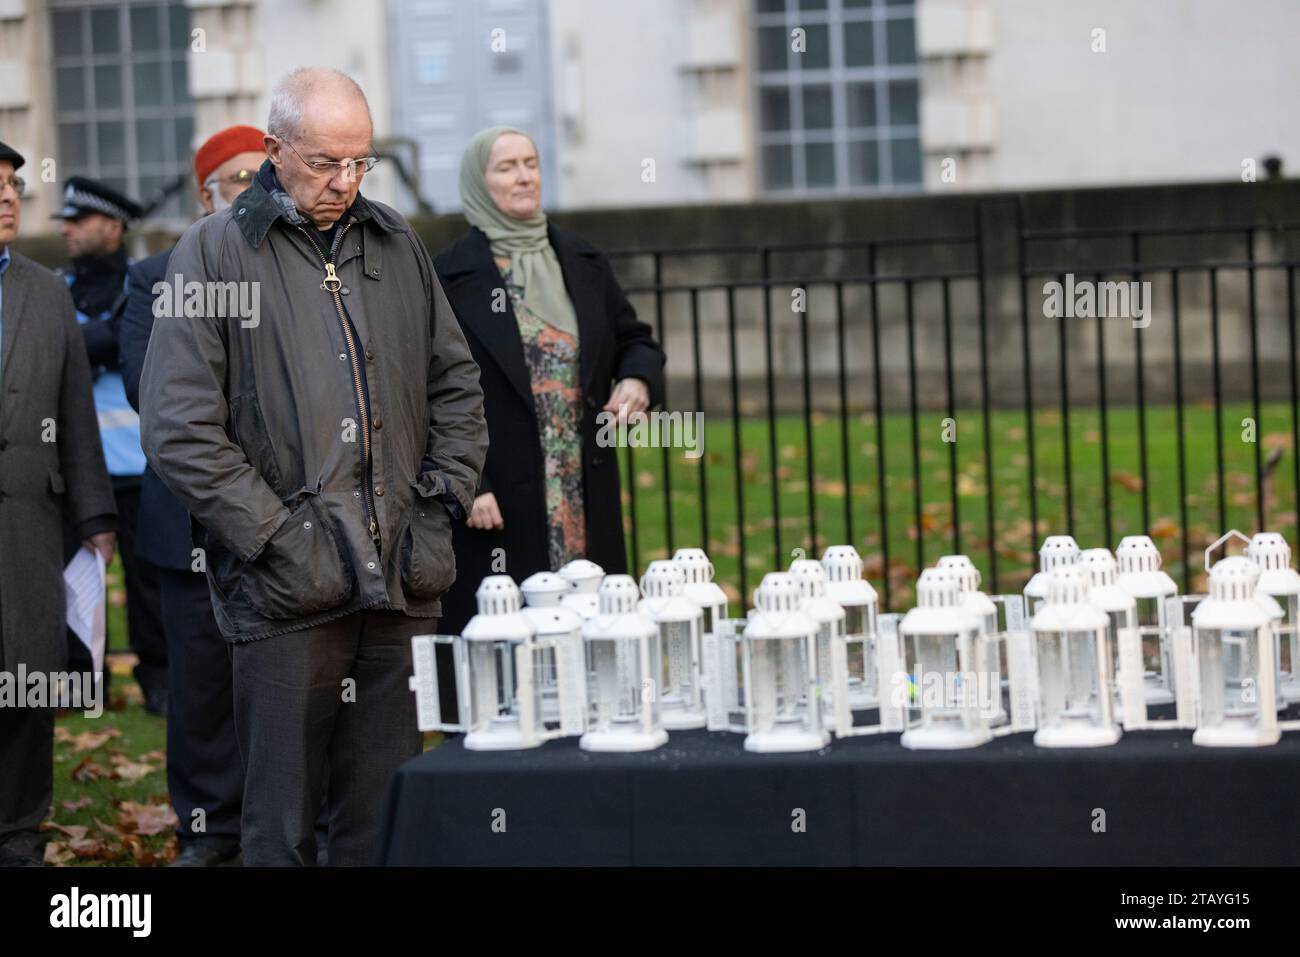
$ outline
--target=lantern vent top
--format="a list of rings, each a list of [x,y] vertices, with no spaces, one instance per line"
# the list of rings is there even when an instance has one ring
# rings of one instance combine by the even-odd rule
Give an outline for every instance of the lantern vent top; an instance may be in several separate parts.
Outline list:
[[[1150,537],[1143,535],[1125,536],[1117,548],[1115,554],[1120,574],[1145,573],[1160,571],[1162,559],[1159,551]]]
[[[799,559],[792,562],[789,571],[790,576],[797,582],[802,596],[806,598],[821,598],[826,596],[826,573],[821,563],[812,559]]]
[[[1254,535],[1246,549],[1246,556],[1257,564],[1262,571],[1269,571],[1290,568],[1291,550],[1289,545],[1280,533],[1262,532]]]
[[[573,591],[570,583],[554,572],[538,572],[525,579],[519,587],[526,605],[530,607],[546,607],[558,605],[562,596]]]
[[[476,593],[479,615],[505,615],[518,613],[521,606],[521,597],[519,588],[509,575],[491,575],[483,579]]]
[[[1040,571],[1049,572],[1057,568],[1072,565],[1078,561],[1080,550],[1074,538],[1069,535],[1056,535],[1046,537],[1039,553],[1040,559]]]
[[[1209,575],[1210,596],[1220,602],[1253,600],[1260,575],[1260,568],[1255,562],[1243,556],[1229,556],[1212,565]]]
[[[574,591],[581,593],[596,593],[605,574],[603,569],[595,563],[585,559],[576,559],[567,563],[559,569],[558,574],[569,583]]]
[[[850,581],[862,579],[864,567],[862,557],[852,545],[837,545],[826,548],[821,560],[828,581],[833,582]]]
[[[928,608],[957,607],[960,603],[960,587],[958,577],[950,570],[939,568],[927,568],[922,571],[917,583],[917,608]]]
[[[1080,554],[1080,564],[1087,575],[1091,587],[1115,586],[1117,579],[1117,563],[1115,558],[1109,550],[1104,548],[1084,549]]]
[[[1084,569],[1075,565],[1056,568],[1049,578],[1047,600],[1050,605],[1074,605],[1086,603],[1090,586],[1089,576]]]
[[[599,615],[606,616],[631,613],[636,610],[640,594],[636,581],[629,575],[614,574],[605,577],[599,588]]]
[[[704,550],[700,548],[681,548],[676,551],[672,560],[684,572],[686,584],[705,584],[712,581],[715,573],[714,567]]]
[[[964,594],[978,591],[981,581],[981,575],[969,557],[965,555],[947,555],[939,558],[936,568],[949,572],[956,578],[960,592]]]
[[[799,583],[789,573],[774,572],[766,574],[754,594],[754,604],[759,611],[768,614],[792,613],[798,610],[802,597]]]
[[[672,598],[682,596],[687,577],[682,569],[672,560],[654,560],[648,565],[641,581],[641,588],[646,599]]]

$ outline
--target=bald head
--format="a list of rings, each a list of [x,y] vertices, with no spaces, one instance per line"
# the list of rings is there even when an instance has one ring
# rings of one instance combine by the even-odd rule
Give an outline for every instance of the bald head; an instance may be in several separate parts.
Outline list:
[[[355,81],[339,71],[325,68],[303,68],[293,71],[277,83],[273,91],[266,140],[267,153],[276,170],[280,183],[293,199],[297,208],[320,228],[327,228],[340,218],[356,197],[364,167],[356,163],[354,176],[338,165],[341,161],[362,159],[372,154],[373,125],[366,97]]]
[[[296,140],[320,113],[353,112],[359,110],[364,112],[367,123],[372,125],[368,102],[360,86],[343,72],[330,68],[304,67],[292,71],[281,79],[273,89],[267,132],[283,139]]]

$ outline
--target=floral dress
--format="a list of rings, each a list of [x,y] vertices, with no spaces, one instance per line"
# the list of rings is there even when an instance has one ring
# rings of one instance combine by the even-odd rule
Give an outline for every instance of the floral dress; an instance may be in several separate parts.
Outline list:
[[[496,258],[497,263],[509,294],[523,347],[525,362],[529,370],[545,470],[544,481],[550,567],[554,570],[571,560],[586,556],[582,461],[582,396],[579,378],[579,338],[551,325],[531,312],[524,300],[523,287],[513,281],[510,258]]]

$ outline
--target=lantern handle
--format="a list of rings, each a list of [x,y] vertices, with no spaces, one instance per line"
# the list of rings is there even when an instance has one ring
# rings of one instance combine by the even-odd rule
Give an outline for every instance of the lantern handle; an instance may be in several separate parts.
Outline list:
[[[1204,569],[1207,574],[1212,566],[1210,555],[1221,545],[1225,544],[1234,537],[1238,538],[1249,547],[1251,539],[1235,529],[1231,529],[1206,548],[1204,555]]]

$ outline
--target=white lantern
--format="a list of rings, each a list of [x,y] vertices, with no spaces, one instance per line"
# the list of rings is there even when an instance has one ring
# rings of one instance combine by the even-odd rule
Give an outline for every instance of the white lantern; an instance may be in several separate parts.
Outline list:
[[[919,720],[904,731],[900,744],[911,749],[952,749],[974,747],[985,743],[992,738],[987,718],[981,711],[980,682],[976,667],[976,647],[980,624],[964,607],[957,576],[949,570],[929,568],[923,570],[917,583],[917,606],[902,619],[900,631],[911,650],[920,714]],[[894,694],[901,697],[908,694],[907,687],[896,687]]]
[[[635,580],[626,575],[609,575],[602,581],[598,594],[600,613],[584,622],[583,631],[589,673],[587,730],[578,743],[583,750],[624,752],[650,750],[667,742],[667,734],[660,721],[656,682],[661,655],[659,630],[651,619],[637,609],[639,591]]]
[[[1177,595],[1177,586],[1171,577],[1161,569],[1162,558],[1150,536],[1125,536],[1117,547],[1115,555],[1118,569],[1117,585],[1135,599],[1138,630],[1141,637],[1141,654],[1145,703],[1149,705],[1167,704],[1176,700],[1177,680],[1174,644],[1179,622],[1169,620],[1169,600]]]
[[[605,576],[604,570],[597,564],[585,559],[576,559],[567,563],[558,570],[559,576],[569,583],[571,591],[562,597],[561,604],[574,610],[585,620],[595,617],[599,612],[598,590]]]
[[[799,609],[801,597],[798,583],[787,573],[768,573],[754,594],[755,608],[744,631],[744,680],[747,726],[745,750],[759,752],[781,752],[817,750],[829,744],[829,734],[823,727],[816,694],[817,666],[816,660],[817,624]]]
[[[987,710],[986,716],[991,727],[1006,724],[1008,717],[1002,698],[1003,678],[1001,647],[1002,634],[999,629],[997,605],[979,587],[982,576],[967,555],[950,555],[940,557],[936,567],[953,575],[957,581],[962,606],[979,624],[974,653],[974,666],[979,684],[981,708]]]
[[[1277,602],[1282,615],[1275,621],[1275,642],[1277,657],[1278,690],[1284,702],[1300,701],[1300,606],[1300,574],[1291,565],[1291,548],[1279,533],[1257,533],[1252,538],[1245,554],[1261,568],[1257,591]],[[1287,651],[1287,668],[1282,667],[1281,652],[1284,645]]]
[[[1235,747],[1271,745],[1280,741],[1280,731],[1277,724],[1273,619],[1255,595],[1261,571],[1256,563],[1241,555],[1222,559],[1209,568],[1210,596],[1199,603],[1192,615],[1194,640],[1198,665],[1198,702],[1197,727],[1192,740],[1195,745]]]
[[[702,656],[701,633],[703,614],[701,608],[684,596],[685,574],[673,561],[657,560],[650,563],[640,584],[644,597],[639,606],[640,610],[654,621],[658,629],[663,654],[657,679],[661,723],[668,730],[703,729],[707,724],[702,692],[701,660]]]
[[[582,717],[586,712],[586,687],[585,658],[581,630],[583,620],[577,612],[560,604],[562,597],[571,592],[571,586],[558,575],[551,572],[539,572],[525,579],[520,585],[525,605],[521,613],[533,624],[540,647],[537,653],[538,666],[536,684],[540,696],[543,721],[557,722],[561,718],[558,670],[562,665],[570,669],[569,682],[574,691],[572,706],[580,718],[576,727],[570,723],[568,733],[582,734]],[[555,647],[563,648],[557,655]]]
[[[716,623],[727,617],[727,597],[722,588],[714,582],[714,566],[701,548],[679,548],[674,555],[672,562],[683,571],[685,578],[684,595],[703,610],[702,632],[705,636],[716,633]]]
[[[827,597],[825,571],[818,561],[810,559],[797,559],[791,565],[789,573],[799,585],[801,597],[800,610],[814,621],[818,629],[817,648],[817,692],[822,711],[823,727],[834,730],[835,725],[833,660],[833,646],[844,639],[846,613],[841,605]]]
[[[567,657],[576,650],[571,644],[559,645],[551,639],[536,640],[534,626],[520,610],[520,591],[508,574],[485,577],[476,594],[479,611],[467,624],[463,636],[415,636],[412,640],[415,673],[409,684],[417,696],[417,722],[421,730],[465,731],[464,747],[471,750],[506,750],[536,747],[546,740],[574,732],[581,717],[569,680],[576,670]],[[438,694],[436,645],[453,644],[460,718],[454,723],[443,722]],[[538,655],[547,652],[562,655],[562,666],[557,669],[557,727],[547,726],[537,675],[543,669]]]
[[[1039,551],[1040,562],[1039,570],[1027,583],[1023,593],[1027,603],[1027,613],[1032,618],[1039,610],[1046,599],[1052,572],[1057,568],[1075,564],[1078,560],[1080,550],[1074,538],[1068,535],[1047,536]]]
[[[864,710],[880,705],[880,684],[876,638],[878,631],[878,598],[875,588],[863,578],[864,564],[857,550],[851,545],[828,546],[821,560],[826,576],[826,596],[844,608],[847,664],[847,702],[850,710]]]
[[[1085,571],[1076,564],[1056,567],[1050,574],[1046,597],[1032,621],[1038,670],[1038,717],[1034,743],[1043,747],[1089,747],[1115,744],[1122,734],[1114,716],[1114,697],[1108,616],[1088,601],[1089,583]]]

